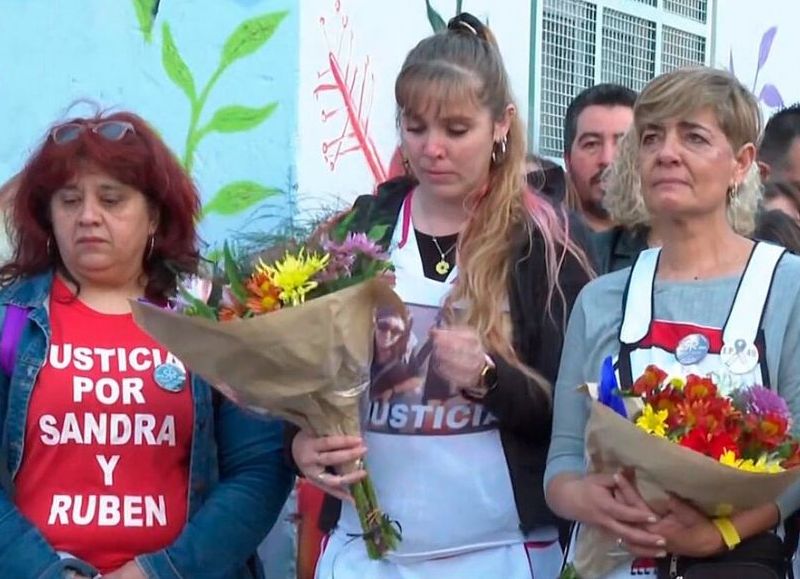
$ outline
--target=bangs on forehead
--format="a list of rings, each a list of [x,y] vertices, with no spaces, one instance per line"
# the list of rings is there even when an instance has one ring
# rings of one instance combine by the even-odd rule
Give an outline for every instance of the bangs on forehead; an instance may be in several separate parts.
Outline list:
[[[396,89],[396,99],[401,114],[420,117],[432,114],[435,118],[462,113],[466,110],[478,109],[483,106],[479,82],[471,74],[450,66],[418,70],[406,75],[398,81]]]
[[[641,103],[637,103],[635,110],[635,126],[638,131],[649,125],[662,123],[672,119],[685,119],[704,109],[710,109],[722,127],[722,121],[717,104],[714,99],[704,98],[703,94],[693,94],[679,93],[668,95],[670,97]]]

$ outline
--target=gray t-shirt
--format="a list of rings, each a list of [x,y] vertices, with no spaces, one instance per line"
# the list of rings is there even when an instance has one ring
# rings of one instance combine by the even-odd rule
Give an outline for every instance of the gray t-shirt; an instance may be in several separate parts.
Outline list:
[[[598,278],[586,286],[578,297],[569,321],[555,391],[553,432],[545,476],[545,487],[555,475],[566,472],[585,473],[584,454],[584,433],[589,407],[587,396],[577,391],[579,385],[599,380],[603,360],[610,355],[616,355],[619,349],[618,337],[622,318],[622,298],[630,272],[629,268]],[[787,402],[795,419],[793,432],[800,433],[800,257],[786,254],[777,267],[762,324],[765,336],[767,364],[771,383]],[[721,328],[725,325],[741,276],[735,276],[699,281],[654,281],[654,319]],[[777,502],[782,515],[789,515],[800,507],[800,483],[790,488]]]

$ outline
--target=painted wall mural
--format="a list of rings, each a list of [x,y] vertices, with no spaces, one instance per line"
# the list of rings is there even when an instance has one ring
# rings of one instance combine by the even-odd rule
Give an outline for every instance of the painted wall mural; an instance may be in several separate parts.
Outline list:
[[[226,238],[266,230],[290,215],[296,182],[293,166],[298,76],[298,12],[296,0],[172,0],[163,3],[158,0],[78,0],[68,3],[32,0],[0,5],[0,63],[3,92],[0,121],[11,128],[0,142],[0,182],[16,172],[52,123],[75,114],[88,114],[97,106],[103,109],[131,109],[151,122],[198,181],[203,200],[200,228],[209,252]]]
[[[0,3],[0,118],[0,184],[15,174],[54,122],[100,109],[130,109],[150,121],[197,180],[204,201],[200,231],[210,253],[230,238],[253,240],[267,232],[294,225],[321,208],[348,205],[356,195],[371,192],[377,183],[399,170],[393,89],[394,79],[408,50],[462,9],[490,22],[497,35],[525,117],[527,101],[530,0],[405,0],[98,0],[8,0]]]
[[[792,22],[794,18],[800,17],[800,6],[792,0],[770,0],[769,10],[753,10],[752,4],[745,0],[733,0],[719,3],[716,20],[715,41],[713,57],[715,66],[728,69],[736,75],[758,98],[766,117],[783,107],[800,101],[800,78],[796,74],[796,55],[800,46],[800,38],[792,31],[790,26],[782,26],[780,22]]]

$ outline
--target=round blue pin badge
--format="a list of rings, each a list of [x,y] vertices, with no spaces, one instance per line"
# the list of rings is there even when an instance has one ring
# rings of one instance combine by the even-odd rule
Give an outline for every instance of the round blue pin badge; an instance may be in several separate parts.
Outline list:
[[[165,363],[157,366],[154,372],[154,377],[155,381],[159,387],[170,392],[179,392],[184,388],[186,380],[186,373],[184,369],[177,365],[172,363]]]

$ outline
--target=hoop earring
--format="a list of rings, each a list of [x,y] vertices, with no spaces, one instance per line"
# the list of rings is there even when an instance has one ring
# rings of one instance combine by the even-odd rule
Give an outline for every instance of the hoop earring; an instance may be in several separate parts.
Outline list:
[[[406,176],[412,176],[412,173],[409,161],[408,160],[405,156],[403,156],[402,165]]]
[[[506,155],[507,151],[507,136],[504,136],[500,141],[496,141],[494,144],[491,155],[491,160],[492,164],[497,165],[503,161]]]
[[[149,261],[152,257],[154,250],[155,235],[151,235],[149,238],[148,243],[148,249],[146,253],[145,260],[145,261]]]
[[[47,238],[46,247],[46,254],[48,257],[52,256],[52,236],[51,236]]]
[[[729,204],[732,206],[738,206],[739,202],[739,194],[738,196],[740,184],[735,182],[734,184],[730,185],[727,192]]]

